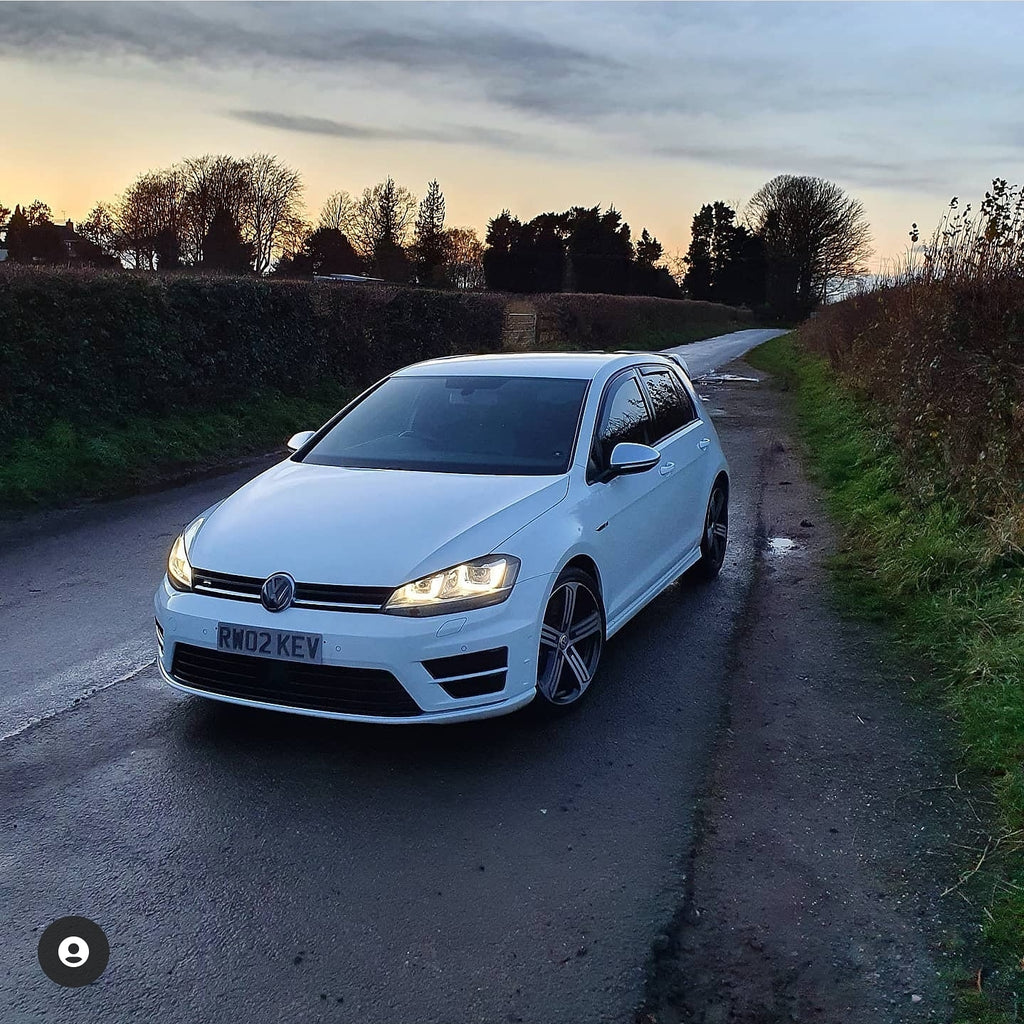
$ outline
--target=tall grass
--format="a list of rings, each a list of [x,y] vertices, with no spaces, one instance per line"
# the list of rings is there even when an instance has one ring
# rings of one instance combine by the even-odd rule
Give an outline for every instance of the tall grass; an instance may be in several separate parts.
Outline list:
[[[1024,1014],[1013,993],[1024,986],[1024,711],[1024,190],[998,178],[977,209],[954,200],[925,244],[915,224],[909,256],[877,288],[826,308],[799,330],[799,348],[785,340],[769,343],[755,359],[791,380],[809,450],[848,539],[838,574],[847,598],[859,611],[895,624],[908,644],[935,668],[936,691],[961,725],[964,755],[993,794],[998,818],[982,845],[984,868],[975,879],[983,926],[992,942],[995,982],[1012,1014]],[[987,1011],[983,999],[960,1007],[964,1019],[981,1020]]]
[[[925,497],[949,492],[965,503],[984,525],[993,555],[1019,559],[1024,550],[1024,194],[998,179],[976,213],[954,200],[928,243],[909,252],[907,260],[874,290],[828,307],[802,329],[801,338],[809,348],[827,357],[848,384],[884,409],[894,428],[893,443],[913,470],[913,486]]]

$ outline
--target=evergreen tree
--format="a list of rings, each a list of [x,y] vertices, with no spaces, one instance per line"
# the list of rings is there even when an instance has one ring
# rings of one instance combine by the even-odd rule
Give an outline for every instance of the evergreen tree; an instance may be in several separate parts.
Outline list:
[[[162,271],[167,271],[181,267],[181,243],[177,233],[173,227],[168,226],[160,230],[156,235],[154,241],[154,251],[156,256],[157,270]]]
[[[488,288],[499,291],[522,292],[527,290],[522,256],[524,247],[522,223],[505,208],[498,216],[489,221],[485,240],[486,248],[483,258],[485,281]]]
[[[253,246],[243,241],[238,223],[229,211],[220,206],[214,215],[203,241],[203,268],[225,273],[244,274],[252,270]]]
[[[285,255],[274,270],[275,276],[306,277],[317,275],[344,274],[360,275],[364,273],[363,262],[342,232],[334,228],[319,227],[308,235],[297,253]]]
[[[29,223],[20,205],[16,205],[7,230],[6,245],[8,252],[8,259],[13,262],[30,261],[28,239]]]
[[[663,254],[663,245],[644,228],[636,246],[636,254],[637,262],[643,266],[652,267],[660,260]]]
[[[722,201],[703,205],[693,219],[691,243],[685,258],[687,269],[683,284],[690,298],[736,305],[758,305],[764,302],[765,284],[765,267],[763,245],[747,228],[735,222],[736,212]]]
[[[436,179],[428,184],[427,192],[420,204],[414,228],[412,254],[419,283],[437,287],[447,284],[446,270],[449,261],[448,240],[444,227],[445,217],[445,200]]]

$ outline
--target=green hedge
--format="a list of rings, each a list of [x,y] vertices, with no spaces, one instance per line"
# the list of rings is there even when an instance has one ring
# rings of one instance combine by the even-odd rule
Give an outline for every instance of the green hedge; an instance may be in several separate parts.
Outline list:
[[[485,293],[461,293],[234,278],[58,271],[6,268],[0,274],[0,444],[19,437],[40,436],[55,420],[84,428],[120,423],[135,415],[220,407],[268,391],[296,397],[326,385],[348,388],[364,387],[395,368],[426,358],[468,352],[494,351],[500,347],[504,296]]]
[[[50,270],[6,265],[0,267],[0,444],[45,437],[53,425],[72,428],[83,436],[129,424],[135,417],[213,411],[257,396],[308,397],[317,393],[361,389],[398,367],[430,357],[500,350],[505,304],[538,312],[539,338],[529,346],[554,349],[663,348],[753,325],[750,312],[713,304],[643,297],[570,294],[514,298],[500,293],[462,293],[404,288],[209,276]]]

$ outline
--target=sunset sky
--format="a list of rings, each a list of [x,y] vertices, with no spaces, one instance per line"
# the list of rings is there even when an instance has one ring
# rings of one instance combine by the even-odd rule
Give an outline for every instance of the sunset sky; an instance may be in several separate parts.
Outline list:
[[[418,195],[435,176],[446,194],[449,223],[479,228],[505,206],[523,218],[573,205],[615,204],[638,235],[645,225],[672,251],[686,248],[691,218],[701,203],[721,198],[740,206],[761,183],[780,172],[817,174],[834,180],[864,201],[880,261],[904,250],[911,220],[931,228],[952,194],[978,199],[993,176],[1024,179],[1024,8],[1015,4],[670,4],[592,3],[76,4],[0,2],[0,202],[10,206],[40,197],[61,217],[82,218],[97,200],[115,196],[138,172],[208,152],[271,151],[303,172],[311,215],[334,189],[357,192],[390,174]]]

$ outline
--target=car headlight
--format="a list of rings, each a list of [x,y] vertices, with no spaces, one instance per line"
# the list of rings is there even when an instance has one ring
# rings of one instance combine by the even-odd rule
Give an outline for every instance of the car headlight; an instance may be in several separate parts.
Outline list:
[[[188,547],[206,518],[201,516],[188,525],[184,531],[176,539],[172,547],[168,558],[167,571],[168,580],[175,589],[183,591],[191,591],[193,582],[192,568],[188,558]]]
[[[386,613],[414,616],[427,616],[453,613],[501,603],[509,596],[521,564],[519,559],[509,555],[493,555],[458,565],[399,587],[391,595],[384,607]]]

